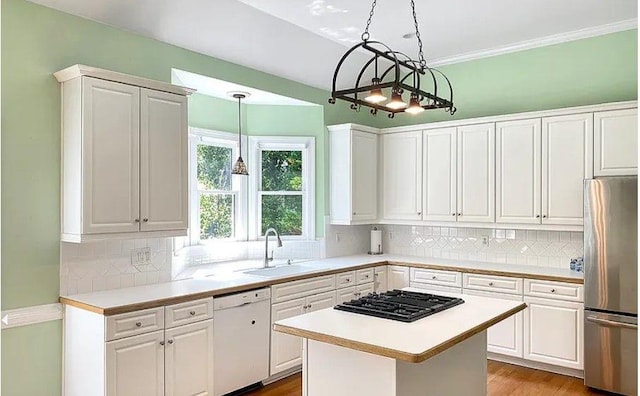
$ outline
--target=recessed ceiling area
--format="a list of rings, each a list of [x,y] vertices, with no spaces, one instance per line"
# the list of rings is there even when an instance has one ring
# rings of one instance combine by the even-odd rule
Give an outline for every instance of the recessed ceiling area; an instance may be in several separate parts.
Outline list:
[[[320,106],[316,104],[288,97],[246,86],[178,69],[172,69],[172,83],[187,87],[196,89],[198,94],[202,94],[235,102],[236,100],[228,95],[229,92],[237,91],[246,92],[251,95],[242,101],[246,104],[308,106]]]
[[[363,0],[164,0],[30,0],[30,1],[208,55],[330,91],[333,70],[346,49],[359,40],[368,16],[371,2]],[[425,56],[429,65],[456,62],[637,27],[637,0],[415,0]],[[394,49],[415,57],[417,48],[409,0],[379,0],[370,30],[372,39],[380,40]],[[345,75],[355,75],[366,60],[365,55],[356,53],[353,65],[345,65]]]

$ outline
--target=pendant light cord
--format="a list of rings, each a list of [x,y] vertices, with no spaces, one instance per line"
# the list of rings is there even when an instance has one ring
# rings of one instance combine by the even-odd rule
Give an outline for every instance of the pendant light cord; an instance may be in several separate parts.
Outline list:
[[[373,1],[368,19],[366,25],[364,32],[362,33],[361,38],[363,41],[367,41],[370,38],[369,29],[377,2],[377,0],[373,0]]]
[[[238,126],[239,146],[239,157],[242,157],[242,147],[241,142],[242,138],[241,121],[241,101],[242,97],[238,96]]]

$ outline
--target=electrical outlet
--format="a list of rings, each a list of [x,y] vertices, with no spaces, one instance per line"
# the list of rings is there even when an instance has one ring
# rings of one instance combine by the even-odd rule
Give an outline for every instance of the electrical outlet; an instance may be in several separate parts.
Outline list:
[[[151,264],[151,255],[149,246],[143,248],[135,249],[131,249],[131,264],[135,266]]]
[[[338,244],[339,243],[341,238],[341,234],[339,233],[335,233],[335,240]]]
[[[488,235],[484,235],[483,237],[482,235],[482,244],[486,246],[490,245],[489,244],[490,237]]]

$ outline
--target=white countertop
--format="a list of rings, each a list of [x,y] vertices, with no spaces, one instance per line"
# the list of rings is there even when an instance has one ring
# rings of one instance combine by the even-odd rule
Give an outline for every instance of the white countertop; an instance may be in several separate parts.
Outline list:
[[[358,350],[412,362],[421,362],[484,330],[501,320],[527,307],[523,302],[464,295],[450,295],[464,299],[462,304],[411,323],[404,322],[341,311],[330,308],[274,322],[274,330]],[[424,292],[423,290],[407,288],[409,290]]]
[[[347,270],[351,268],[387,262],[421,265],[441,266],[451,269],[489,271],[507,273],[513,276],[542,276],[564,278],[559,280],[583,280],[582,273],[563,269],[492,263],[392,255],[363,255],[358,255],[306,261],[297,264],[309,267],[309,271],[292,275],[268,278],[245,274],[241,272],[229,273],[201,277],[174,281],[151,285],[80,294],[60,297],[63,302],[94,307],[98,311],[109,311],[128,306],[138,306],[145,303],[160,302],[191,296],[195,298],[235,292],[268,286],[309,275],[321,275],[327,271]]]

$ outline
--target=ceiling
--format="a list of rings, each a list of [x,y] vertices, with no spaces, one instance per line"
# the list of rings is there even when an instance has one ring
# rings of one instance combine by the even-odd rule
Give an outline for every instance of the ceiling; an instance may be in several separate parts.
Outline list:
[[[330,89],[331,77],[336,64],[347,48],[358,42],[369,13],[370,2],[361,0],[52,0],[30,0],[34,2],[182,47],[323,89]],[[415,0],[426,60],[430,65],[454,62],[637,27],[637,0]],[[372,38],[384,42],[392,48],[416,56],[416,37],[402,38],[414,31],[409,1],[379,0],[370,30]],[[353,64],[345,65],[347,75],[352,76],[365,60],[363,54],[355,53]]]

